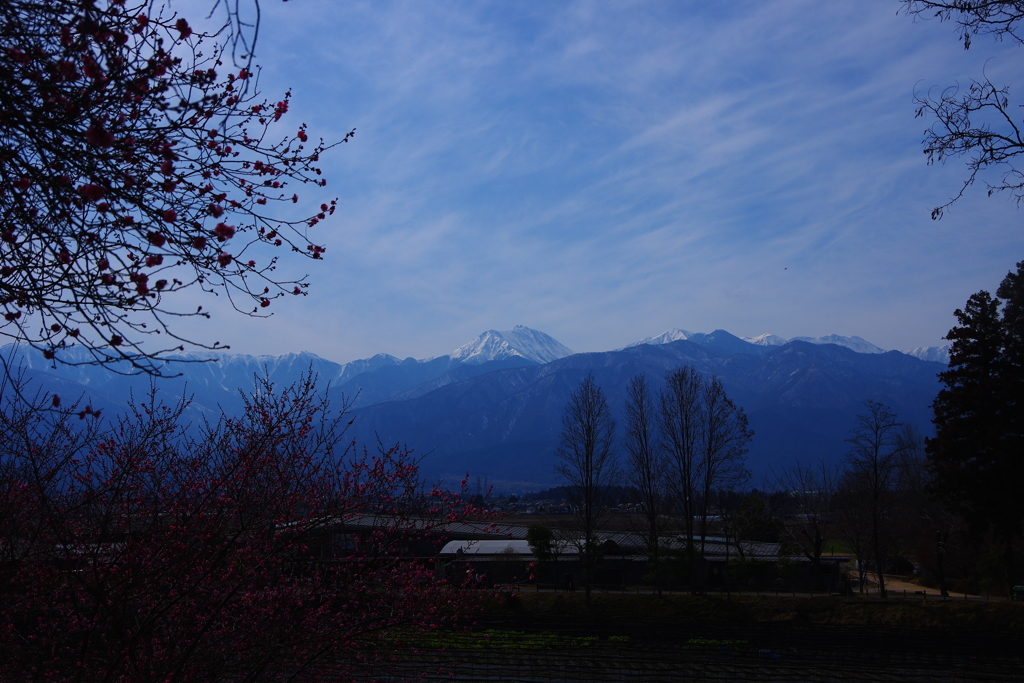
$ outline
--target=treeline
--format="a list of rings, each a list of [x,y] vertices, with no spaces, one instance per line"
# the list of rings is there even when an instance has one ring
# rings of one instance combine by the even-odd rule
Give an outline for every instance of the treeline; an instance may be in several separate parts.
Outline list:
[[[945,595],[951,583],[959,590],[1006,593],[1021,580],[1020,538],[1024,514],[1024,374],[1024,260],[1002,282],[995,298],[983,291],[972,296],[964,310],[954,312],[960,324],[948,333],[951,344],[949,369],[939,376],[944,387],[933,403],[935,436],[925,439],[884,404],[868,399],[851,428],[844,462],[803,462],[771,472],[767,495],[738,497],[750,476],[744,465],[751,433],[743,410],[731,401],[717,377],[705,377],[689,365],[667,373],[662,391],[653,394],[644,375],[633,376],[628,388],[621,436],[603,393],[591,373],[578,385],[565,408],[556,470],[568,484],[544,494],[569,500],[573,510],[586,590],[600,546],[598,533],[614,501],[628,497],[636,504],[636,531],[645,537],[656,584],[660,582],[661,539],[668,534],[681,536],[691,576],[711,532],[730,539],[780,541],[788,550],[805,555],[819,576],[825,548],[837,544],[856,556],[861,587],[870,572],[884,596],[886,571],[908,568],[910,557]]]

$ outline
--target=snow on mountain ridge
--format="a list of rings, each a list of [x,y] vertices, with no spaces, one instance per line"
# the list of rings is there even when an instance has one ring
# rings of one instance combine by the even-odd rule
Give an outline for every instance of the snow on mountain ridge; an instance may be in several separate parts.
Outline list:
[[[832,334],[818,337],[793,337],[788,341],[802,341],[814,344],[833,344],[845,347],[859,353],[881,354],[887,351],[869,342],[858,336],[844,336]]]
[[[499,360],[515,357],[521,357],[539,363],[547,363],[572,354],[572,351],[545,333],[517,324],[512,330],[503,331],[489,330],[481,334],[474,340],[458,348],[450,354],[451,360],[465,363],[478,364],[493,360]]]
[[[833,344],[845,347],[859,353],[881,354],[887,351],[857,336],[830,335],[817,337],[809,337],[803,336],[786,339],[774,334],[767,333],[752,337],[741,337],[742,340],[757,346],[781,346],[793,341],[801,341],[814,344]],[[676,328],[665,332],[655,337],[648,337],[625,347],[629,348],[645,344],[666,344],[674,341],[698,338],[704,336]]]
[[[675,341],[686,340],[693,336],[692,332],[676,328],[674,328],[654,337],[647,337],[636,342],[630,344],[622,348],[630,348],[647,344],[653,345],[670,343]]]
[[[922,360],[938,362],[948,365],[950,345],[947,344],[942,346],[920,347],[903,351],[906,354],[918,358]]]
[[[777,335],[766,333],[755,337],[742,337],[743,340],[749,343],[761,346],[781,346],[789,342],[787,340]]]

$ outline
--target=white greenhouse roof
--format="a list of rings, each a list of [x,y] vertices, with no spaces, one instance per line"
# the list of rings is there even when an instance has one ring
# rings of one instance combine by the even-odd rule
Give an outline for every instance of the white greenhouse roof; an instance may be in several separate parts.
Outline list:
[[[465,540],[448,542],[441,551],[441,555],[452,555],[461,550],[464,555],[490,555],[513,554],[519,556],[532,556],[532,552],[527,541],[523,540],[504,539],[502,540]],[[559,554],[574,554],[578,552],[576,547],[566,543],[559,548]]]

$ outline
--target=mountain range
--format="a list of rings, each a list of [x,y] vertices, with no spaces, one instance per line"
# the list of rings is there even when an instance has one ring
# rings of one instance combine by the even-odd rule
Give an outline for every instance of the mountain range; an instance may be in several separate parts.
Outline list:
[[[310,369],[317,374],[319,385],[350,399],[354,421],[348,436],[366,444],[403,442],[423,455],[422,471],[429,479],[458,480],[468,471],[510,491],[558,484],[553,469],[562,413],[572,390],[589,371],[606,393],[614,416],[620,420],[626,387],[633,374],[645,373],[656,390],[666,373],[684,364],[720,377],[730,397],[746,411],[755,434],[747,460],[756,481],[771,469],[800,460],[843,458],[846,439],[865,400],[883,401],[922,433],[930,433],[930,405],[938,390],[937,373],[943,371],[944,348],[917,349],[912,353],[884,350],[858,337],[783,338],[772,335],[741,339],[721,329],[707,334],[675,329],[613,351],[576,354],[546,334],[520,325],[506,331],[489,330],[446,356],[401,359],[384,353],[340,365],[307,352],[273,356],[225,355],[210,363],[198,356],[181,356],[167,369],[179,376],[152,381],[148,376],[115,373],[93,366],[52,365],[38,354],[8,345],[0,351],[11,367],[18,366],[35,387],[70,398],[77,397],[110,415],[123,409],[127,396],[147,393],[151,382],[166,402],[191,395],[189,418],[195,422],[220,411],[237,412],[243,404],[240,392],[252,388],[254,375],[266,375],[277,384],[292,383]],[[73,362],[75,349],[68,349],[65,357]]]

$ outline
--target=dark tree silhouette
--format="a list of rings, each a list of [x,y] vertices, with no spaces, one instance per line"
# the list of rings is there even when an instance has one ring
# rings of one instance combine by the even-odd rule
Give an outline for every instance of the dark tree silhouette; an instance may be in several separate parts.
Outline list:
[[[811,465],[796,463],[773,473],[776,488],[785,494],[794,508],[796,519],[785,527],[784,534],[811,562],[816,576],[817,588],[824,589],[824,577],[821,572],[821,560],[825,547],[835,536],[833,505],[841,475],[838,467],[823,459]]]
[[[858,559],[857,568],[859,592],[864,593],[869,564],[872,521],[871,500],[868,483],[858,471],[848,469],[841,478],[832,505],[834,528],[837,536]]]
[[[586,602],[589,607],[595,565],[600,548],[597,532],[601,521],[606,513],[602,498],[610,487],[618,482],[618,471],[613,450],[615,423],[611,416],[604,394],[591,373],[587,375],[570,397],[563,416],[560,443],[556,455],[559,461],[555,469],[568,483],[566,492],[573,507],[580,537],[575,539],[581,555]]]
[[[698,555],[703,554],[713,493],[716,489],[734,486],[749,475],[744,467],[747,444],[752,437],[744,411],[729,399],[718,377],[704,378],[693,366],[685,366],[667,374],[665,387],[659,395],[659,422],[660,442],[666,454],[671,487],[683,519],[683,532],[686,545],[685,551],[691,579],[696,577],[694,570]],[[690,588],[697,591],[696,581]]]
[[[902,443],[900,436],[902,425],[893,411],[886,405],[870,400],[865,403],[865,411],[857,416],[854,429],[847,441],[851,444],[847,457],[847,465],[860,487],[860,495],[864,496],[869,511],[870,549],[881,597],[885,597],[886,593],[883,573],[892,551],[892,529],[894,521],[893,515],[902,463]]]
[[[650,566],[656,590],[661,593],[660,558],[660,546],[659,539],[666,525],[668,508],[668,482],[665,457],[657,436],[657,410],[644,375],[637,375],[631,379],[624,408],[625,426],[623,445],[628,457],[626,471],[626,480],[639,492],[641,532],[646,540]]]
[[[951,342],[949,369],[939,375],[944,387],[933,403],[936,436],[927,440],[926,450],[935,493],[955,511],[961,513],[977,531],[991,530],[1003,545],[1005,576],[1009,587],[1017,579],[1013,559],[1013,542],[1020,535],[1024,514],[1024,498],[1019,495],[1019,483],[1024,475],[1024,339],[1024,265],[1022,260],[1014,273],[1008,273],[997,292],[1004,302],[984,291],[971,295],[964,309],[955,311],[959,324],[946,335]]]
[[[701,469],[702,401],[703,379],[693,366],[685,366],[667,374],[666,384],[659,396],[659,429],[661,444],[666,453],[672,490],[683,519],[683,531],[691,578],[693,574],[693,562],[696,555],[695,537],[696,531],[694,522],[699,508],[697,497],[701,487],[700,479]]]
[[[714,490],[735,487],[749,478],[749,472],[745,467],[745,457],[748,443],[753,437],[745,412],[726,395],[723,384],[718,377],[709,377],[704,381],[701,466],[699,495],[700,507],[699,531],[701,542],[700,553],[704,553]]]
[[[932,219],[938,219],[989,168],[1002,173],[995,181],[985,181],[990,194],[1007,190],[1019,204],[1024,200],[1024,168],[1020,166],[1024,153],[1024,120],[1020,116],[1020,105],[1011,102],[1010,86],[997,86],[985,77],[973,81],[963,90],[958,86],[950,86],[935,94],[930,90],[916,93],[917,116],[931,121],[925,132],[923,143],[929,164],[940,163],[951,157],[967,156],[968,176],[955,196],[932,211]],[[1020,23],[1024,16],[1024,0],[902,0],[906,13],[918,18],[933,18],[955,22],[965,49],[969,49],[975,35],[991,35],[997,40],[1007,39],[1024,46],[1024,35]]]
[[[227,25],[213,35],[199,32],[165,3],[150,0],[7,0],[0,4],[0,239],[0,335],[28,344],[56,363],[65,361],[61,350],[74,345],[88,350],[90,363],[130,362],[134,369],[160,374],[159,357],[188,345],[223,349],[219,343],[199,343],[176,336],[172,323],[181,316],[207,316],[203,309],[182,308],[187,289],[226,296],[235,309],[251,316],[264,316],[276,298],[305,294],[305,280],[278,274],[278,254],[281,249],[318,260],[325,249],[311,241],[307,231],[335,211],[335,199],[296,216],[291,207],[300,201],[295,185],[324,186],[317,163],[330,144],[310,138],[304,124],[282,129],[290,94],[274,102],[260,99],[257,84],[259,69],[250,63],[252,38],[238,20],[236,1],[215,4],[227,12]]]

